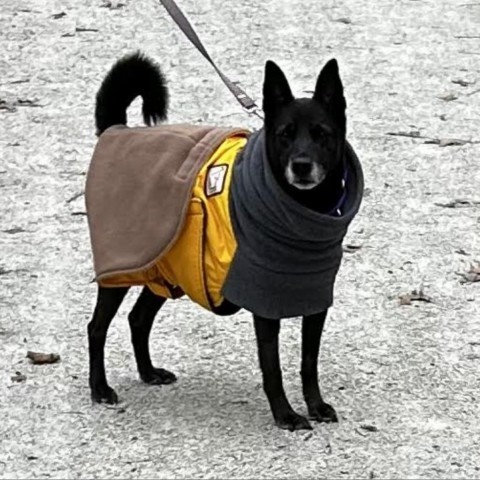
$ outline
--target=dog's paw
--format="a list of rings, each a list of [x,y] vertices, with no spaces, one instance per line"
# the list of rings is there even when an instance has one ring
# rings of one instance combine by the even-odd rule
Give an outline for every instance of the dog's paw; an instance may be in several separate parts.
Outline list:
[[[158,368],[153,368],[152,370],[146,373],[140,374],[142,381],[150,385],[165,385],[174,383],[177,379],[176,375],[169,371],[164,369]]]
[[[102,385],[91,386],[91,397],[94,402],[98,403],[117,404],[118,402],[118,397],[115,391],[110,387],[106,384]]]
[[[308,406],[309,418],[317,422],[328,423],[337,423],[338,419],[337,415],[333,407],[326,403],[322,402],[314,405]]]
[[[312,427],[309,421],[304,417],[292,411],[276,418],[275,421],[276,424],[279,428],[291,431],[302,430],[312,430]]]

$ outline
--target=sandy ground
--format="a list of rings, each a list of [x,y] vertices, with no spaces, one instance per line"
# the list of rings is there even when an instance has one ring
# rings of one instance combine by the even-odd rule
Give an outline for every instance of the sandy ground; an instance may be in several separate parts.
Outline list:
[[[111,328],[107,344],[107,376],[123,402],[115,409],[91,404],[87,382],[86,327],[96,298],[83,197],[85,174],[95,141],[93,119],[94,97],[102,78],[113,61],[123,54],[140,48],[161,62],[170,83],[172,100],[170,120],[259,127],[258,120],[245,116],[206,62],[182,36],[155,0],[128,1],[108,9],[99,1],[12,1],[0,0],[0,308],[0,478],[480,478],[479,370],[480,354],[480,283],[462,283],[461,275],[480,257],[479,231],[480,137],[480,3],[470,0],[355,0],[180,1],[219,64],[252,95],[259,99],[265,59],[275,59],[284,69],[298,95],[313,88],[317,73],[327,58],[337,57],[346,89],[350,140],[364,164],[367,191],[363,207],[350,232],[348,242],[362,248],[346,255],[337,283],[336,298],[325,333],[321,361],[321,379],[326,399],[336,407],[341,423],[292,434],[275,428],[262,389],[250,316],[245,311],[231,318],[216,318],[185,300],[167,303],[151,333],[154,363],[172,369],[180,377],[177,385],[159,388],[142,385],[136,374],[126,317],[135,295],[131,293]],[[298,412],[305,412],[299,381],[299,321],[289,320],[282,329],[282,358],[288,395]],[[26,350],[60,353],[60,363],[35,367],[25,358]],[[432,301],[400,306],[398,297],[421,287]],[[438,146],[438,140],[461,139],[463,145]],[[133,106],[132,123],[139,122],[138,102]],[[27,376],[23,382],[13,382],[15,371]],[[391,136],[388,132],[413,134],[418,137]],[[460,198],[468,203],[444,206]]]

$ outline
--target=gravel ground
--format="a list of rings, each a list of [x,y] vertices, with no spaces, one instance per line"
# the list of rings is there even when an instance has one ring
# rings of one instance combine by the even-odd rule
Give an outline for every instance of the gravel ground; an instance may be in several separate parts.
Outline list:
[[[0,244],[0,478],[480,478],[479,433],[480,283],[462,283],[461,275],[480,257],[479,231],[480,137],[480,3],[469,0],[352,0],[180,1],[204,41],[226,72],[259,99],[265,59],[272,58],[283,67],[297,93],[313,89],[318,70],[333,55],[339,60],[348,103],[349,138],[364,164],[367,191],[362,209],[349,234],[348,243],[362,247],[345,255],[323,343],[320,375],[326,399],[338,409],[339,425],[317,425],[313,432],[291,433],[275,429],[262,389],[251,320],[245,311],[231,318],[216,318],[185,300],[167,303],[152,332],[152,351],[155,363],[178,373],[178,384],[161,388],[144,386],[137,378],[126,317],[135,295],[131,293],[110,329],[106,352],[108,378],[123,402],[115,409],[91,404],[87,384],[86,328],[96,297],[82,191],[95,138],[92,118],[95,94],[107,69],[116,58],[139,47],[162,63],[171,87],[171,122],[201,122],[258,127],[257,120],[245,116],[207,63],[182,36],[155,0],[112,2],[110,9],[99,1],[49,0],[0,1],[0,210],[2,214]],[[299,412],[305,412],[299,381],[299,321],[289,320],[282,329],[282,358],[288,395]],[[55,365],[32,366],[25,357],[27,350],[60,353],[61,361]],[[431,301],[400,305],[398,296],[421,288]],[[438,146],[440,139],[462,139],[461,145]],[[132,108],[132,124],[140,121],[138,101]],[[17,371],[26,376],[24,382],[11,381]]]

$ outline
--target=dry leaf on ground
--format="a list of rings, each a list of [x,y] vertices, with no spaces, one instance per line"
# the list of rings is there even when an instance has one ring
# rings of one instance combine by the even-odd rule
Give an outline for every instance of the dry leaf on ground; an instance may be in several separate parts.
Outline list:
[[[442,95],[438,96],[439,99],[446,101],[453,101],[457,99],[458,97],[455,93],[451,92],[449,92]]]
[[[419,301],[428,303],[432,303],[433,302],[432,298],[424,294],[423,290],[419,289],[420,290],[413,290],[411,293],[403,294],[398,297],[400,305],[410,305],[415,301]]]
[[[16,372],[16,374],[12,376],[11,377],[11,381],[17,383],[25,382],[27,377],[19,372]]]
[[[371,432],[377,432],[378,430],[379,429],[375,426],[373,425],[363,424],[359,427],[362,429]]]
[[[468,272],[464,273],[457,273],[462,277],[461,282],[462,283],[473,283],[480,282],[480,261],[479,263],[471,264],[469,269]]]
[[[29,351],[27,353],[27,357],[31,360],[33,364],[50,364],[58,362],[60,360],[60,356],[58,354],[50,353],[48,354]]]
[[[108,8],[113,10],[122,8],[126,6],[126,4],[118,1],[107,1],[100,5],[101,8]]]

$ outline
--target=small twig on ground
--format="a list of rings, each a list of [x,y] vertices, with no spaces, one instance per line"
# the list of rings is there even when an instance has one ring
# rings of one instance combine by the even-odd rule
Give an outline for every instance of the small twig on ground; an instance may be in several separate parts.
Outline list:
[[[11,234],[23,233],[27,231],[20,227],[16,227],[9,229],[1,231],[4,233]]]
[[[430,138],[428,137],[422,136],[419,131],[412,131],[408,132],[401,131],[397,132],[387,132],[387,135],[394,136],[398,136],[412,138]]]
[[[126,411],[127,410],[123,407],[110,406],[106,405],[105,408],[106,409],[113,410],[117,412],[118,413],[125,413]]]
[[[461,79],[454,79],[453,78],[452,83],[457,84],[463,87],[467,87],[474,84],[476,82],[472,81],[468,81]]]
[[[452,146],[461,146],[467,144],[476,144],[480,143],[480,141],[467,140],[450,138],[446,138],[440,139],[421,135],[419,131],[414,131],[406,132],[400,131],[398,132],[388,132],[385,134],[392,136],[398,136],[411,138],[416,139],[425,139],[424,144],[435,144],[441,147]]]
[[[12,273],[28,273],[30,272],[26,269],[10,269],[10,270],[0,267],[0,275],[6,275]]]
[[[30,79],[18,79],[16,80],[11,80],[3,82],[0,82],[0,85],[5,85],[9,84],[10,85],[15,84],[19,84],[26,83],[30,82]]]
[[[343,251],[346,253],[354,253],[361,249],[363,247],[359,245],[350,244],[346,244],[345,246],[344,244]]]
[[[480,205],[480,201],[475,200],[459,199],[455,199],[455,200],[445,203],[443,203],[437,202],[433,205],[445,208],[455,208],[468,207],[473,206]]]
[[[466,96],[471,96],[475,94],[480,92],[480,89],[477,89],[473,91],[466,94]]]
[[[303,440],[306,441],[310,440],[313,437],[313,433],[311,432],[310,431],[307,435],[306,434],[304,438],[303,436]]]
[[[80,27],[76,27],[75,30],[77,32],[99,32],[99,30],[95,28],[88,28]]]
[[[72,202],[84,195],[84,193],[83,191],[76,194],[70,198],[66,201],[67,204]]]
[[[439,139],[435,138],[433,139],[427,140],[423,143],[428,144],[435,144],[441,146],[439,147],[454,146],[460,146],[464,145],[468,143],[478,143],[476,142],[471,142],[466,140],[449,138]]]
[[[29,107],[42,107],[42,105],[38,103],[38,101],[37,100],[25,99],[18,98],[14,104],[14,106]]]
[[[339,23],[348,24],[352,24],[352,20],[350,18],[346,17],[341,17],[333,20],[334,22]]]

